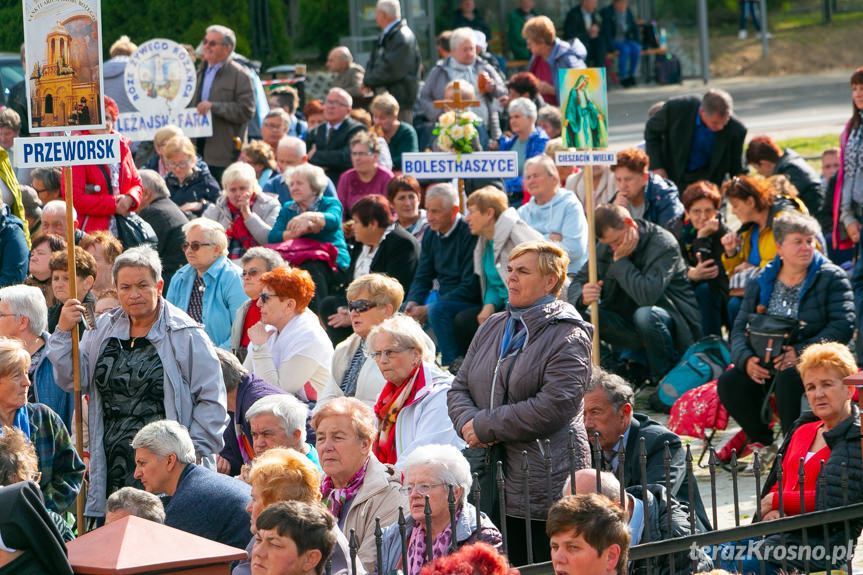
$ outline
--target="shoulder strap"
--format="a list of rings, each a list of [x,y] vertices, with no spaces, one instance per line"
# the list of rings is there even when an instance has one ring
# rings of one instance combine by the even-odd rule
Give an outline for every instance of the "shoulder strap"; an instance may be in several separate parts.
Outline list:
[[[114,195],[114,192],[109,172],[105,165],[96,165],[102,174],[105,179],[106,185],[106,189],[109,190],[110,195]]]

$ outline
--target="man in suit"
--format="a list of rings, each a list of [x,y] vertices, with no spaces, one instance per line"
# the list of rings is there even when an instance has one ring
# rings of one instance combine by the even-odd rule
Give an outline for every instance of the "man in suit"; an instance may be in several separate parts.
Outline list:
[[[597,10],[598,0],[583,0],[580,4],[572,8],[566,15],[564,26],[564,37],[569,43],[577,38],[587,49],[588,54],[585,63],[590,67],[604,67],[604,52],[600,35],[600,22]]]
[[[421,62],[419,47],[414,33],[401,18],[400,0],[378,0],[375,12],[375,21],[382,32],[367,64],[363,82],[365,86],[379,92],[388,91],[399,103],[399,121],[411,123],[413,115],[413,108],[417,97],[419,86],[418,74]]]
[[[326,174],[332,182],[337,182],[342,173],[352,168],[350,152],[350,141],[356,134],[364,129],[363,125],[349,117],[353,102],[351,96],[344,90],[340,88],[332,88],[325,97],[323,114],[326,121],[307,133],[306,142],[309,148],[308,155],[308,162],[323,168]]]
[[[678,436],[657,422],[642,414],[634,413],[634,393],[629,384],[619,376],[595,367],[584,395],[584,422],[592,447],[594,434],[598,432],[601,451],[601,468],[618,474],[620,439],[622,435],[625,448],[623,478],[626,488],[642,485],[640,457],[640,442],[644,438],[647,458],[646,471],[646,484],[662,484],[676,499],[689,504],[689,483],[686,470],[685,451]],[[699,530],[711,529],[696,482],[693,483],[694,504]],[[667,442],[670,455],[670,484],[666,484],[665,459],[665,446]]]
[[[733,114],[733,100],[726,91],[711,88],[700,100],[695,96],[683,96],[670,99],[647,122],[645,129],[645,145],[650,161],[650,169],[656,174],[671,180],[682,190],[695,181],[708,180],[719,186],[727,174],[732,177],[747,172],[743,162],[743,146],[747,129]]]
[[[231,59],[236,42],[235,32],[228,28],[217,24],[207,28],[203,43],[203,64],[197,71],[197,88],[192,103],[200,114],[212,113],[213,133],[211,137],[198,139],[198,150],[217,182],[221,180],[221,175],[225,168],[236,160],[239,152],[234,139],[244,140],[248,124],[257,110],[252,79],[242,66]]]

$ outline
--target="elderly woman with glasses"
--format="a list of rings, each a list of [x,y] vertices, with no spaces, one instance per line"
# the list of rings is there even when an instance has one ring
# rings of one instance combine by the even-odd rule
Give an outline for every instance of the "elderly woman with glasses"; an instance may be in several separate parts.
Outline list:
[[[477,510],[467,499],[472,483],[469,463],[457,448],[450,445],[428,444],[418,448],[409,454],[401,465],[405,476],[402,492],[408,499],[410,513],[406,523],[407,555],[402,555],[402,541],[398,524],[392,524],[384,530],[381,554],[385,573],[398,569],[410,574],[418,574],[428,560],[427,540],[432,540],[432,560],[449,554],[460,547],[481,541],[489,544],[500,550],[503,539],[499,530],[484,513],[479,513],[479,524],[477,524]],[[448,500],[450,488],[455,498],[455,516],[451,518]],[[426,497],[431,511],[431,524],[427,523],[425,513]]]
[[[381,462],[393,464],[420,446],[432,443],[449,444],[462,448],[464,444],[457,436],[447,412],[447,393],[451,386],[452,376],[435,365],[436,350],[430,339],[414,319],[402,314],[397,314],[372,328],[366,339],[368,350],[386,381],[374,407],[379,423],[372,450]]]
[[[307,163],[303,163],[291,170],[289,186],[291,199],[283,205],[276,221],[269,233],[268,243],[276,243],[303,239],[305,243],[320,247],[327,252],[327,260],[308,259],[291,263],[309,271],[315,283],[316,297],[312,304],[312,309],[317,311],[317,303],[329,294],[331,290],[336,291],[342,281],[343,274],[350,264],[350,257],[342,229],[342,205],[337,198],[324,196],[328,180],[323,169]]]
[[[370,273],[359,277],[349,284],[346,294],[347,304],[344,308],[353,332],[335,347],[330,377],[318,400],[318,409],[334,398],[344,396],[355,397],[370,407],[374,406],[385,382],[375,362],[368,354],[366,340],[371,329],[392,316],[400,307],[404,298],[404,289],[394,278],[378,273]],[[339,309],[337,316],[345,313]]]
[[[12,338],[20,341],[31,357],[29,376],[32,383],[31,392],[35,402],[45,404],[61,417],[67,429],[71,431],[74,405],[73,395],[61,389],[55,384],[52,364],[45,356],[45,346],[49,338],[47,327],[48,312],[42,292],[36,287],[21,285],[0,288],[0,336]]]
[[[323,501],[336,518],[343,532],[355,531],[358,543],[358,558],[369,571],[373,570],[377,556],[375,542],[375,519],[379,518],[382,527],[396,523],[399,507],[405,507],[406,500],[399,495],[402,474],[391,465],[382,465],[372,453],[372,445],[377,425],[373,410],[356,398],[341,397],[332,400],[314,414],[312,421],[316,436],[316,444],[325,476],[321,486]]]
[[[222,176],[223,193],[215,203],[209,204],[202,215],[219,223],[225,228],[229,243],[228,250],[230,259],[237,259],[253,247],[266,244],[269,232],[276,220],[280,207],[278,200],[268,194],[263,194],[253,168],[250,164],[238,162],[227,167]]]
[[[183,225],[183,232],[187,235],[182,247],[189,263],[179,269],[172,278],[166,299],[174,305],[187,312],[192,319],[203,324],[207,334],[218,348],[228,349],[230,342],[231,324],[239,308],[248,299],[243,289],[241,270],[228,259],[228,240],[224,227],[219,223],[207,218],[198,218]]]
[[[719,397],[731,416],[738,422],[756,449],[770,448],[774,441],[774,432],[761,415],[763,405],[775,387],[777,410],[783,433],[788,434],[800,414],[804,387],[797,366],[799,354],[812,343],[831,341],[847,344],[853,335],[855,318],[852,289],[846,273],[815,250],[816,238],[821,228],[814,218],[793,211],[778,216],[772,223],[772,234],[775,239],[777,256],[767,264],[758,276],[747,283],[740,311],[731,331],[731,355],[735,367],[724,373],[716,383]],[[750,321],[763,314],[791,319],[797,324],[796,333],[781,346],[777,343],[769,364],[765,364],[764,351],[752,346],[749,331]]]
[[[332,345],[316,316],[308,307],[315,290],[310,274],[301,268],[278,267],[260,276],[262,287],[257,304],[261,313],[261,320],[249,329],[250,345],[244,366],[270,384],[296,395],[305,402],[314,402],[329,377],[333,351]]]
[[[197,159],[196,148],[189,138],[184,135],[169,139],[164,145],[162,156],[168,172],[165,178],[165,182],[170,192],[171,198],[182,210],[196,216],[200,216],[208,204],[216,202],[219,198],[220,192],[219,184],[210,172],[207,165],[202,161]]]
[[[251,500],[246,509],[249,513],[252,533],[256,532],[256,524],[258,517],[268,506],[281,501],[298,501],[310,504],[318,504],[321,500],[321,480],[317,469],[307,458],[293,449],[273,448],[260,455],[252,462],[249,472],[249,482],[251,486]],[[331,556],[332,566],[332,575],[365,575],[366,571],[359,561],[355,572],[350,571],[349,544],[341,529],[336,528],[336,545]],[[251,560],[241,560],[233,570],[231,575],[251,575]],[[250,559],[255,541],[253,536],[246,549]]]
[[[141,427],[155,420],[173,419],[188,428],[194,445],[197,459],[215,464],[215,456],[221,450],[227,417],[227,400],[219,362],[212,344],[201,325],[162,297],[161,263],[156,251],[148,247],[137,247],[123,252],[115,262],[113,272],[121,306],[104,313],[96,322],[96,329],[87,331],[80,344],[81,388],[89,397],[88,407],[90,458],[88,499],[85,512],[88,517],[104,517],[106,497],[122,487],[137,485],[134,479],[135,461],[131,441]],[[78,300],[70,299],[64,305],[57,328],[47,344],[47,356],[53,364],[56,383],[66,391],[73,392],[71,327],[80,321],[85,310]]]
[[[257,303],[262,289],[261,276],[277,267],[285,265],[282,256],[274,250],[260,246],[250,248],[239,260],[242,268],[242,279],[243,289],[248,298],[239,308],[233,322],[231,333],[230,349],[242,362],[245,358],[250,341],[248,331],[251,327],[260,321],[261,317],[260,309]]]
[[[28,375],[31,362],[30,355],[19,341],[3,337],[0,340],[0,427],[18,428],[36,449],[38,456],[38,471],[42,473],[39,482],[47,508],[62,514],[72,505],[81,487],[85,468],[83,462],[75,451],[69,434],[60,417],[44,404],[28,403],[27,399],[30,382]]]
[[[386,196],[387,183],[392,179],[394,173],[378,164],[380,145],[376,136],[369,131],[360,131],[350,140],[350,151],[353,168],[343,173],[339,179],[337,187],[337,193],[344,209],[345,220],[353,205],[360,199],[373,194]]]

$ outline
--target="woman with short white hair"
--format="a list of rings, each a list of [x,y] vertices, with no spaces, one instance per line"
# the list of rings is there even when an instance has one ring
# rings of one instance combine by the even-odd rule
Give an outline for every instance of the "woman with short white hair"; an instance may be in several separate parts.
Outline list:
[[[452,550],[481,541],[501,550],[502,536],[498,529],[484,513],[480,513],[479,522],[477,526],[477,510],[467,499],[472,483],[470,465],[459,449],[451,445],[427,444],[414,450],[405,459],[401,466],[405,477],[402,493],[408,497],[410,514],[406,521],[407,556],[402,556],[402,542],[399,524],[392,524],[384,530],[381,554],[385,574],[400,567],[407,573],[419,573],[427,559],[427,525],[425,515],[425,502],[427,496],[431,514],[432,560],[450,554]],[[448,500],[450,487],[455,498],[455,534],[453,534]]]
[[[207,218],[197,218],[184,225],[183,231],[187,235],[182,247],[189,263],[178,270],[172,278],[166,299],[174,305],[187,312],[192,319],[203,324],[206,332],[216,346],[229,350],[232,320],[247,297],[243,289],[241,270],[228,259],[228,239],[224,227],[219,223]]]
[[[216,203],[208,204],[202,215],[219,223],[225,228],[228,241],[228,258],[235,259],[241,257],[247,250],[253,247],[266,244],[269,231],[276,220],[280,207],[278,200],[267,194],[263,194],[255,174],[254,168],[248,163],[238,162],[228,166],[222,176],[222,193]]]
[[[60,389],[54,381],[53,366],[45,355],[45,345],[49,337],[47,330],[47,318],[48,312],[43,293],[39,288],[23,285],[16,285],[0,289],[0,336],[14,338],[21,341],[31,358],[29,376],[33,384],[32,390],[35,402],[45,404],[60,416],[68,430],[72,430],[72,419],[74,404],[72,395]]]
[[[419,446],[431,443],[452,444],[460,448],[464,445],[455,432],[447,410],[447,393],[451,385],[452,375],[440,370],[435,363],[436,350],[434,344],[415,320],[405,314],[397,314],[371,329],[366,340],[370,355],[376,362],[386,382],[374,407],[379,423],[376,437],[373,444],[373,452],[382,463],[396,464],[399,459]]]
[[[530,99],[521,97],[511,101],[508,108],[510,126],[513,136],[502,136],[499,146],[500,151],[516,151],[518,155],[518,176],[505,181],[505,187],[509,200],[510,206],[517,207],[528,201],[530,196],[524,192],[522,181],[525,162],[532,157],[542,155],[549,138],[542,128],[536,126],[537,111],[536,106]]]

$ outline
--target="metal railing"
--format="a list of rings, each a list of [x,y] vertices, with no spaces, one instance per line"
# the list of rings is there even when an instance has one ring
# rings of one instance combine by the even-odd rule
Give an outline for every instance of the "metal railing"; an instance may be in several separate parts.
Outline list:
[[[695,507],[696,487],[692,454],[689,444],[685,446],[685,470],[688,486],[688,504],[679,501],[666,488],[667,530],[672,533],[672,509],[678,506],[688,507],[689,535],[654,541],[650,540],[650,513],[647,474],[647,449],[644,437],[639,440],[638,453],[645,527],[638,545],[631,547],[629,553],[630,567],[642,565],[647,574],[663,571],[657,561],[666,560],[671,573],[697,571],[697,557],[693,550],[704,549],[715,557],[717,552],[707,547],[776,535],[784,547],[786,534],[792,531],[800,531],[802,535],[802,548],[808,548],[807,528],[823,527],[823,545],[830,545],[828,525],[842,523],[845,542],[853,542],[861,533],[851,533],[850,521],[863,518],[863,503],[848,504],[848,472],[845,462],[841,466],[842,507],[807,511],[804,493],[805,478],[804,459],[800,459],[799,473],[796,481],[801,497],[800,514],[786,516],[782,490],[788,478],[783,477],[781,453],[776,459],[779,518],[763,522],[761,501],[762,479],[761,459],[756,451],[753,458],[756,509],[753,523],[741,526],[739,478],[740,464],[737,459],[736,450],[732,450],[729,468],[731,474],[735,527],[698,533]],[[521,464],[525,517],[524,537],[527,545],[528,565],[518,566],[522,575],[551,575],[553,570],[551,562],[533,563],[533,534],[531,530],[531,501],[536,501],[529,489],[530,467],[527,452],[523,450]],[[502,536],[502,553],[507,554],[509,537],[522,535],[507,533],[506,522],[505,478],[503,463],[499,460],[496,464],[496,481],[499,494],[500,531]],[[548,508],[563,494],[552,494],[552,457],[546,440],[542,470],[545,475],[545,493],[540,495]],[[718,524],[716,473],[719,463],[715,450],[710,448],[708,467],[710,482],[713,527]],[[620,484],[619,501],[626,501],[627,495],[624,473],[627,455],[622,435],[617,448],[618,462],[616,476]],[[456,486],[450,485],[447,502],[452,535],[449,553],[456,550]],[[432,562],[432,510],[426,494],[424,515],[427,561]],[[375,566],[378,574],[385,575],[382,554],[383,527],[376,517],[374,534],[377,553]],[[601,493],[601,472],[602,452],[597,433],[591,445],[597,481],[596,491]],[[407,557],[408,537],[405,509],[399,507],[398,525],[402,557]],[[470,498],[475,506],[477,530],[481,524],[481,491],[478,476],[475,472]],[[568,450],[570,485],[576,486],[576,451],[574,433],[570,431]],[[352,528],[348,534],[350,557],[350,575],[356,575],[358,542],[356,534]],[[670,443],[665,442],[663,458],[666,485],[671,485],[672,472]],[[690,566],[676,565],[675,554],[690,550]],[[824,504],[824,474],[819,472],[818,489],[820,504]],[[852,543],[844,557],[848,573],[852,572]],[[823,568],[829,573],[832,568],[831,553],[825,552]],[[810,573],[810,557],[803,555],[804,571]],[[781,560],[783,571],[788,569],[784,554]],[[420,575],[404,569],[403,575]],[[761,560],[761,573],[765,573],[765,561]],[[331,566],[328,561],[326,573],[331,575]],[[826,463],[821,460],[821,471]]]

